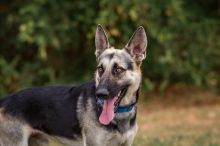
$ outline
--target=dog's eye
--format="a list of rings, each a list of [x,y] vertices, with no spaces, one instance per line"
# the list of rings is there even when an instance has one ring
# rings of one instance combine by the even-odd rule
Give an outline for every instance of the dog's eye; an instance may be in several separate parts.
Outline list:
[[[103,74],[104,70],[102,66],[101,66],[97,68],[98,70],[98,72],[100,75]]]
[[[117,67],[116,69],[116,73],[119,74],[125,71],[126,70],[120,67]]]

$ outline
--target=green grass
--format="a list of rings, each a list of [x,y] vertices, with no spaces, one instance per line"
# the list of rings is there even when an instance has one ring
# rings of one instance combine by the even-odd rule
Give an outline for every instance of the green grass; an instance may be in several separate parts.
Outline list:
[[[139,107],[138,120],[139,130],[133,146],[220,146],[220,105],[219,96],[215,96],[209,93],[201,92],[197,93],[191,92],[184,95],[184,94],[175,95],[175,99],[166,97],[158,98],[155,96],[153,100],[143,101]]]
[[[220,141],[219,141],[217,136],[215,136],[210,133],[206,133],[199,135],[191,135],[191,136],[183,134],[177,134],[171,135],[165,138],[161,137],[140,136],[136,137],[134,145],[135,146],[218,146],[220,145]]]

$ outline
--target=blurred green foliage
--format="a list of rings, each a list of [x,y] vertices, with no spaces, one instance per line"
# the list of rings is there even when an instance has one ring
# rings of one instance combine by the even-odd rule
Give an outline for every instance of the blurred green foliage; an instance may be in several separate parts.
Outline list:
[[[186,0],[113,0],[91,0],[83,1],[67,0],[63,1],[59,0],[9,0],[0,2],[0,40],[1,44],[0,49],[0,95],[7,93],[16,91],[26,87],[50,84],[65,83],[70,84],[92,79],[95,70],[94,41],[94,33],[98,23],[102,24],[106,29],[110,37],[110,43],[117,48],[121,48],[125,45],[132,34],[139,25],[143,25],[146,29],[148,38],[148,58],[143,65],[143,88],[146,90],[164,90],[168,85],[179,84],[187,84],[206,87],[213,89],[219,89],[220,85],[220,10],[219,0],[198,0],[194,1]]]

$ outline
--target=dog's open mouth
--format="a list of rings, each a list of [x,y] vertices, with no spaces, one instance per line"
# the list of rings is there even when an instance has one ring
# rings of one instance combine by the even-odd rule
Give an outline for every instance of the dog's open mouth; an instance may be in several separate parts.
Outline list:
[[[127,88],[123,88],[123,89],[119,91],[119,92],[114,98],[110,99],[108,99],[104,100],[104,104],[102,110],[102,112],[99,118],[100,123],[104,125],[108,125],[114,118],[115,114],[115,111],[119,105],[122,99],[125,95],[127,91]]]
[[[115,106],[115,110],[116,110],[120,103],[122,99],[125,95],[127,91],[127,88],[124,88],[121,90],[120,91],[118,94],[117,99],[114,104]]]

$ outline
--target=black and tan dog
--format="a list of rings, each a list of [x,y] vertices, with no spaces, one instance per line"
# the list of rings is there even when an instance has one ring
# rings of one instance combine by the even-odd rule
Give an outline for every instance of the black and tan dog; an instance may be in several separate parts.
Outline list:
[[[126,46],[121,50],[110,47],[107,37],[102,27],[98,25],[96,32],[95,42],[96,46],[97,69],[95,73],[95,80],[78,86],[69,87],[61,86],[47,87],[27,89],[17,93],[5,97],[0,103],[0,146],[9,146],[48,145],[48,138],[53,138],[66,145],[75,146],[131,146],[137,131],[136,116],[136,105],[138,98],[138,92],[141,80],[141,71],[140,67],[142,62],[146,55],[147,38],[143,27],[139,27],[135,32]]]

